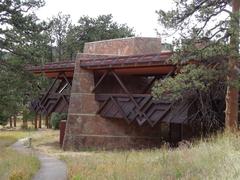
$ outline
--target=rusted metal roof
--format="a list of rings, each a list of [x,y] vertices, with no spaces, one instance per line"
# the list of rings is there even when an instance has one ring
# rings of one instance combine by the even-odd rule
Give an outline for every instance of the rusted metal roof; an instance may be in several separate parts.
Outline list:
[[[80,64],[81,67],[85,69],[94,70],[105,69],[120,68],[124,68],[145,67],[150,67],[162,65],[168,65],[172,64],[167,60],[169,60],[172,54],[173,53],[166,52],[168,53],[154,54],[140,55],[128,56],[124,56],[101,58],[81,59]],[[28,70],[35,73],[61,71],[74,71],[75,61],[63,61],[61,62],[47,63],[43,65],[35,66],[31,66],[27,67],[27,71]]]
[[[104,69],[111,69],[124,68],[143,67],[147,67],[163,65],[166,65],[173,64],[167,60],[171,59],[170,58],[172,54],[173,53],[166,52],[168,53],[154,54],[139,55],[129,56],[122,56],[106,58],[96,59],[91,59],[85,60],[80,62],[80,66],[83,68],[91,70]]]
[[[62,62],[57,62],[47,63],[43,65],[33,66],[29,66],[28,65],[27,70],[31,72],[38,73],[50,71],[72,71],[74,70],[75,62],[76,61],[60,61]]]

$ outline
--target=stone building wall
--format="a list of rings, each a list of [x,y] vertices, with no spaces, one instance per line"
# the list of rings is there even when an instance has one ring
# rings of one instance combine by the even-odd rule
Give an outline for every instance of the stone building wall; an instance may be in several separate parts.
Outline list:
[[[85,60],[83,59],[90,56],[86,54],[110,55],[114,56],[119,55],[148,54],[146,53],[160,52],[160,39],[150,38],[130,38],[121,40],[121,39],[110,41],[87,43],[84,49],[84,54],[79,54],[76,60],[72,85],[71,95],[68,112],[68,116],[64,140],[63,149],[67,149],[96,148],[114,149],[115,148],[140,148],[145,147],[160,146],[162,142],[161,125],[160,123],[153,127],[146,123],[140,127],[137,123],[128,124],[124,119],[105,119],[96,114],[99,107],[98,103],[95,99],[95,94],[91,92],[94,86],[97,77],[94,77],[94,73],[80,68],[80,61]],[[132,76],[133,77],[121,77],[130,91],[134,93],[140,93],[146,85],[146,79]],[[121,88],[111,76],[103,83],[103,87],[99,87],[98,92],[107,92],[105,93],[121,92]]]
[[[109,40],[99,41],[86,43],[84,47],[84,53],[95,54],[116,55],[120,56],[137,55],[143,54],[160,53],[161,51],[161,39],[159,38],[151,38],[137,37],[134,37],[130,38],[125,38]]]

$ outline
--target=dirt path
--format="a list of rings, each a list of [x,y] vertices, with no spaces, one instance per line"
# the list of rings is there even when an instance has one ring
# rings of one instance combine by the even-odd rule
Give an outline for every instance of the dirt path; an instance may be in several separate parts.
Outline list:
[[[40,161],[41,165],[40,169],[39,170],[33,178],[33,180],[67,180],[67,168],[64,162],[61,161],[55,157],[51,156],[38,152],[35,151],[30,148],[28,148],[23,144],[26,144],[27,140],[28,139],[21,139],[11,146],[14,149],[22,153],[26,153],[30,154],[32,153],[36,155]]]

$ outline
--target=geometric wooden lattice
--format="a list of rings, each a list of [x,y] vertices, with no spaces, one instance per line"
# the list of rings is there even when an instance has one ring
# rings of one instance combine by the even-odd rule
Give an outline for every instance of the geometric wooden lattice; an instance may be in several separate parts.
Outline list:
[[[103,81],[107,75],[111,73],[124,91],[126,93],[118,94],[103,94],[101,93],[95,94],[96,100],[100,102],[100,107],[97,113],[106,118],[116,118],[125,119],[129,123],[136,121],[139,125],[143,125],[146,122],[153,126],[159,122],[168,122],[183,123],[184,120],[187,119],[189,106],[185,106],[184,104],[178,104],[181,106],[173,106],[173,102],[168,100],[154,100],[150,94],[136,94],[130,93],[120,78],[117,73],[112,70],[107,70],[100,78],[93,89],[93,93]],[[146,87],[145,92],[153,84],[153,80]],[[174,117],[170,114],[177,114]]]
[[[96,96],[96,100],[100,102],[102,104],[97,113],[101,115],[102,117],[111,118],[119,118],[124,119],[129,123],[135,121],[140,125],[144,124],[146,122],[153,126],[158,122],[163,120],[165,116],[169,111],[171,107],[171,103],[162,101],[159,101],[153,100],[151,95],[142,94],[137,95],[137,94],[132,95],[135,101],[139,106],[139,108],[135,105],[127,95],[123,94],[97,94]]]
[[[37,113],[47,115],[51,114],[53,112],[67,112],[69,103],[71,86],[72,80],[68,79],[64,73],[59,73],[59,74],[55,79],[48,90],[44,93],[42,93],[40,97],[37,99],[31,102],[30,106],[31,110]]]

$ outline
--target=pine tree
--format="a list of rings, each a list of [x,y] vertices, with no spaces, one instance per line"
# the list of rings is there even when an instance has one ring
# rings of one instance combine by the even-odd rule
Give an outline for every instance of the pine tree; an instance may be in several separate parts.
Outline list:
[[[183,0],[175,0],[175,9],[168,11],[159,10],[157,12],[159,16],[159,21],[168,31],[169,36],[172,32],[175,36],[173,43],[175,46],[175,54],[173,58],[173,61],[180,66],[187,62],[194,60],[195,64],[190,64],[182,68],[175,78],[170,77],[156,84],[156,85],[153,89],[153,94],[157,97],[161,97],[163,93],[171,92],[176,98],[193,91],[206,91],[211,87],[217,84],[218,85],[224,81],[226,87],[227,86],[226,96],[225,125],[227,129],[234,130],[237,128],[238,114],[238,82],[237,65],[239,57],[239,9],[240,1],[238,0]]]
[[[27,64],[35,64],[41,62],[45,55],[48,42],[42,33],[47,27],[46,23],[39,21],[34,12],[35,9],[43,6],[44,2],[41,0],[4,0],[0,2],[0,50],[1,54],[0,59],[0,122],[6,121],[8,117],[17,113],[27,104],[30,93],[36,90],[32,91],[32,83],[36,82],[34,77],[29,74],[25,69]]]

